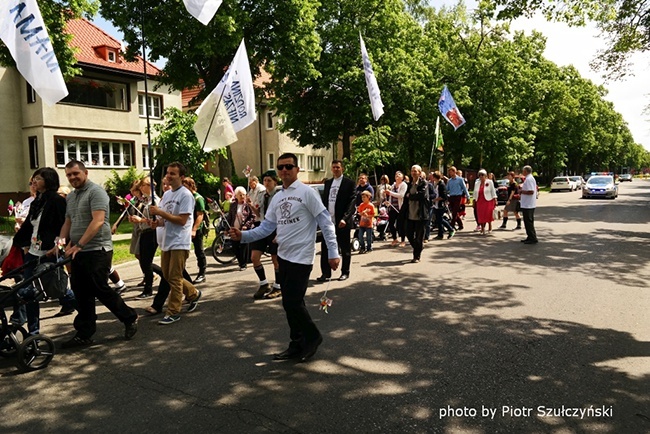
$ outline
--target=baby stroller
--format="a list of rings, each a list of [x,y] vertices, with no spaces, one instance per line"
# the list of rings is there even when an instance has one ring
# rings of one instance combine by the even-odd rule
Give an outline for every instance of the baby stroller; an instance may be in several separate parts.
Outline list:
[[[375,228],[378,234],[377,240],[383,241],[387,240],[386,233],[388,226],[389,217],[387,209],[385,206],[379,208],[378,216],[375,220]]]
[[[25,372],[46,368],[54,356],[55,348],[53,341],[44,335],[30,335],[23,327],[9,323],[5,309],[19,303],[34,300],[45,300],[50,296],[54,298],[64,293],[67,286],[67,276],[61,267],[70,262],[71,257],[56,263],[41,263],[35,269],[34,275],[11,286],[0,285],[0,308],[2,309],[0,335],[0,357],[16,357],[16,365]],[[21,276],[22,272],[27,266],[31,266],[34,262],[28,262],[1,277],[0,282],[12,278]],[[29,287],[33,283],[34,290],[28,291],[29,295],[19,295],[19,291]]]

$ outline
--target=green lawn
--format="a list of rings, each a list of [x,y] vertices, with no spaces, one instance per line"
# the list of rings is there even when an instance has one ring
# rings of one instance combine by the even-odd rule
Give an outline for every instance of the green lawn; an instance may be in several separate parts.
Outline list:
[[[130,261],[135,259],[135,257],[129,253],[130,239],[125,240],[113,241],[113,265],[115,265]],[[216,236],[213,229],[204,243],[204,247],[207,248],[211,247],[213,241]],[[156,251],[156,256],[160,256],[160,250]]]

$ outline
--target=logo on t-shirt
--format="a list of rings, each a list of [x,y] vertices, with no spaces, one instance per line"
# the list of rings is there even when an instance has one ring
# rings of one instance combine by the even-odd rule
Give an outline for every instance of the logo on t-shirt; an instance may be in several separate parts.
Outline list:
[[[287,201],[280,205],[281,214],[281,218],[286,219],[290,218],[292,204]]]

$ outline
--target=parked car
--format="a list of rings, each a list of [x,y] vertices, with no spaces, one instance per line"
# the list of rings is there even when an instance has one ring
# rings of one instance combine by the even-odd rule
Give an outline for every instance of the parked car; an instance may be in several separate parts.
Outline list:
[[[507,202],[508,198],[508,190],[509,180],[507,179],[500,179],[502,180],[497,180],[497,184],[495,187],[497,191],[497,199],[499,204],[504,204]]]
[[[585,182],[581,176],[570,176],[569,179],[574,183],[575,187],[574,189],[577,190],[581,190]]]
[[[623,182],[625,181],[632,182],[633,178],[634,177],[630,174],[623,174],[619,176],[619,182]]]
[[[599,175],[591,176],[587,182],[583,187],[582,192],[582,198],[598,197],[602,197],[614,199],[618,196],[618,187],[614,181],[614,177],[610,175],[605,176]]]
[[[565,190],[571,191],[575,190],[575,182],[572,182],[568,176],[560,176],[554,178],[551,183],[550,190],[552,192],[556,191]]]

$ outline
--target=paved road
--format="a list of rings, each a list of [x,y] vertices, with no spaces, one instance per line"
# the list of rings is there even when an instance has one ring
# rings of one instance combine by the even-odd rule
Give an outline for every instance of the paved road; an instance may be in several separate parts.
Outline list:
[[[79,352],[59,352],[46,370],[18,375],[10,360],[0,360],[0,433],[105,432],[350,433],[354,432],[411,433],[567,433],[578,432],[633,433],[650,432],[650,346],[648,221],[650,217],[650,181],[621,185],[620,197],[614,201],[580,200],[578,192],[542,194],[537,212],[539,245],[530,246],[519,243],[522,233],[501,230],[486,238],[464,230],[452,240],[427,243],[421,264],[408,264],[411,252],[378,244],[373,254],[353,256],[352,279],[331,284],[330,297],[335,301],[328,315],[316,310],[324,285],[313,285],[306,300],[326,340],[311,363],[272,362],[268,354],[285,349],[288,331],[279,300],[252,302],[256,279],[252,270],[242,272],[211,262],[202,305],[169,328],[156,325],[157,318],[143,317],[137,338],[130,342],[121,340],[122,328],[104,308],[99,310],[100,323],[95,346]],[[71,317],[44,320],[42,330],[57,341],[69,336]],[[139,280],[135,264],[118,267],[132,285]],[[127,292],[127,302],[140,309],[149,303],[133,299],[137,290]],[[583,418],[565,414],[567,408],[590,409]],[[58,310],[47,303],[42,312],[46,319]],[[605,417],[594,417],[593,410],[605,411]]]

